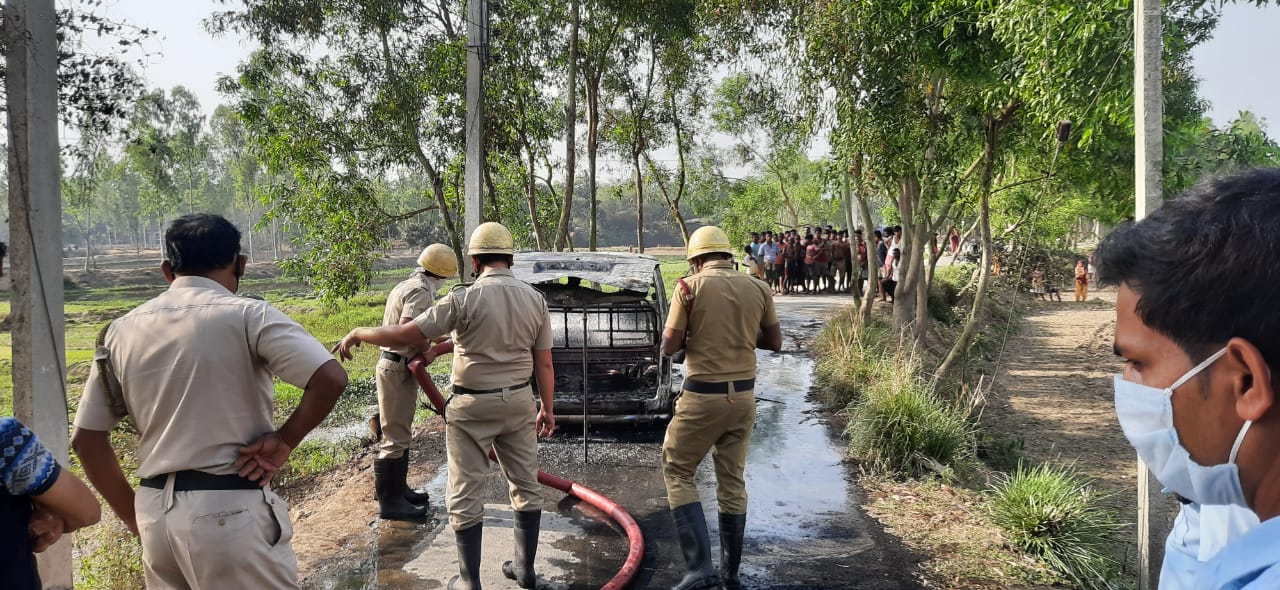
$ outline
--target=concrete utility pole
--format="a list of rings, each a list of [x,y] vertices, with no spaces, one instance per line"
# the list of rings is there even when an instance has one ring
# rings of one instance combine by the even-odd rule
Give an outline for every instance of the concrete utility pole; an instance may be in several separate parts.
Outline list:
[[[64,466],[68,460],[68,426],[64,358],[64,317],[61,248],[61,213],[57,127],[56,21],[53,0],[7,0],[4,10],[4,32],[8,46],[6,80],[9,138],[8,161],[10,222],[12,361],[13,397],[16,416],[36,433]],[[72,583],[71,539],[68,535],[38,557],[44,589],[70,588]]]
[[[1162,0],[1136,0],[1135,5],[1135,199],[1135,219],[1141,220],[1162,205],[1163,200],[1162,177],[1163,145],[1162,30]],[[1167,501],[1160,492],[1160,487],[1154,484],[1148,468],[1139,457],[1137,464],[1138,519],[1138,590],[1151,590],[1156,587],[1163,558],[1163,543],[1170,529],[1168,516],[1165,509]]]
[[[488,11],[487,0],[469,0],[466,5],[467,35],[466,128],[466,145],[464,179],[465,198],[464,211],[465,244],[482,220],[485,159],[484,155],[483,102],[484,97],[483,68],[488,56]]]

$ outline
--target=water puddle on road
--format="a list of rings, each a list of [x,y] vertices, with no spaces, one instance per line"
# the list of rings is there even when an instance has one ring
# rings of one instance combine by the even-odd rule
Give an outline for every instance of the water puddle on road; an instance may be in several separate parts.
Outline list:
[[[912,561],[897,544],[886,543],[877,525],[860,511],[861,496],[842,461],[843,445],[823,419],[821,410],[807,399],[812,386],[814,361],[803,353],[759,353],[757,418],[746,466],[750,508],[742,570],[745,585],[761,588],[917,588],[908,571]],[[645,535],[646,547],[642,568],[632,588],[668,588],[678,581],[684,568],[667,505],[661,470],[662,428],[616,427],[606,430],[595,429],[584,439],[580,427],[572,426],[539,445],[540,465],[544,471],[582,483],[617,502],[634,517]],[[323,568],[310,587],[330,590],[440,588],[457,572],[456,550],[439,500],[435,501],[436,524],[418,527],[379,523],[384,531],[372,558],[357,564],[339,562]],[[597,510],[548,488],[545,495],[542,537],[536,566],[541,576],[576,589],[598,588],[613,577],[628,555],[625,534]],[[488,480],[483,581],[489,588],[516,588],[498,572],[501,562],[511,558],[512,544],[506,482],[496,470]],[[699,469],[699,484],[713,542],[713,555],[719,556],[713,464],[709,457]],[[791,335],[811,335],[814,327],[811,317],[784,317],[789,350],[796,349]],[[442,471],[428,488],[435,500],[444,498],[445,476]]]

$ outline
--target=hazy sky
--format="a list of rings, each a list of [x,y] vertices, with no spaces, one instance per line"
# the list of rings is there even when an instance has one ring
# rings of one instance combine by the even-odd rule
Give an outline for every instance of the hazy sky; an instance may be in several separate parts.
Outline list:
[[[1214,39],[1195,51],[1196,69],[1202,81],[1201,94],[1212,103],[1210,115],[1219,124],[1230,122],[1240,110],[1250,110],[1272,122],[1272,136],[1280,136],[1280,82],[1275,61],[1280,55],[1280,7],[1255,8],[1251,6],[1228,5]],[[209,0],[107,0],[105,13],[159,31],[159,37],[152,42],[153,55],[145,72],[149,86],[167,88],[180,84],[194,90],[208,113],[222,100],[214,88],[217,78],[224,74],[234,74],[236,65],[248,52],[248,45],[229,38],[214,39],[204,31],[201,21],[220,6]]]

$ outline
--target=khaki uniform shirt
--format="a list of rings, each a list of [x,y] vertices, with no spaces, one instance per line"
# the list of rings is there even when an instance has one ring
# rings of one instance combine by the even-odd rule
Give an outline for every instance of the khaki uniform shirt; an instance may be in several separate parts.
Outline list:
[[[409,278],[396,285],[387,296],[382,326],[393,326],[401,324],[403,319],[412,319],[430,309],[442,281],[432,278],[419,271],[415,271]],[[400,348],[382,347],[382,350],[396,353],[407,359],[415,356],[421,351],[416,345]]]
[[[701,272],[685,279],[693,299],[692,312],[686,311],[689,296],[677,285],[664,327],[687,333],[685,370],[687,377],[709,382],[722,382],[754,378],[756,374],[756,358],[755,351],[758,331],[764,327],[776,325],[778,321],[769,286],[762,281],[732,269],[730,261],[716,261],[704,265]]]
[[[196,470],[217,474],[234,474],[238,448],[273,430],[273,375],[303,389],[319,367],[333,358],[323,346],[292,319],[265,302],[237,296],[218,283],[204,277],[186,276],[177,278],[166,292],[113,321],[105,336],[104,347],[123,393],[124,403],[140,433],[137,476],[145,478],[182,470]],[[94,363],[74,422],[77,427],[99,431],[111,430],[124,417],[111,410],[109,394]]]
[[[414,319],[425,338],[432,339],[451,332],[454,343],[452,383],[473,389],[489,389],[507,387],[524,382],[533,375],[533,350],[550,350],[553,344],[549,313],[544,296],[530,285],[514,277],[509,269],[488,269],[468,288],[455,288],[428,311]]]

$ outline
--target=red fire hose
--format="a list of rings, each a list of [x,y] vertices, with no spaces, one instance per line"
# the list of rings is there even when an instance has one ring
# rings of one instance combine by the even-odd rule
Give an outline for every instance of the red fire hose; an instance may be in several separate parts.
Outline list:
[[[617,574],[601,587],[601,590],[619,590],[627,586],[639,570],[644,551],[644,540],[640,529],[634,519],[623,509],[607,497],[578,483],[540,471],[537,473],[539,483],[558,490],[576,498],[604,512],[624,529],[628,538],[629,550],[627,557]],[[423,357],[419,355],[407,365],[439,415],[445,416],[445,400],[427,372]],[[453,344],[450,340],[435,345],[432,349],[436,356],[453,352]],[[491,460],[498,460],[492,447],[488,453]]]

